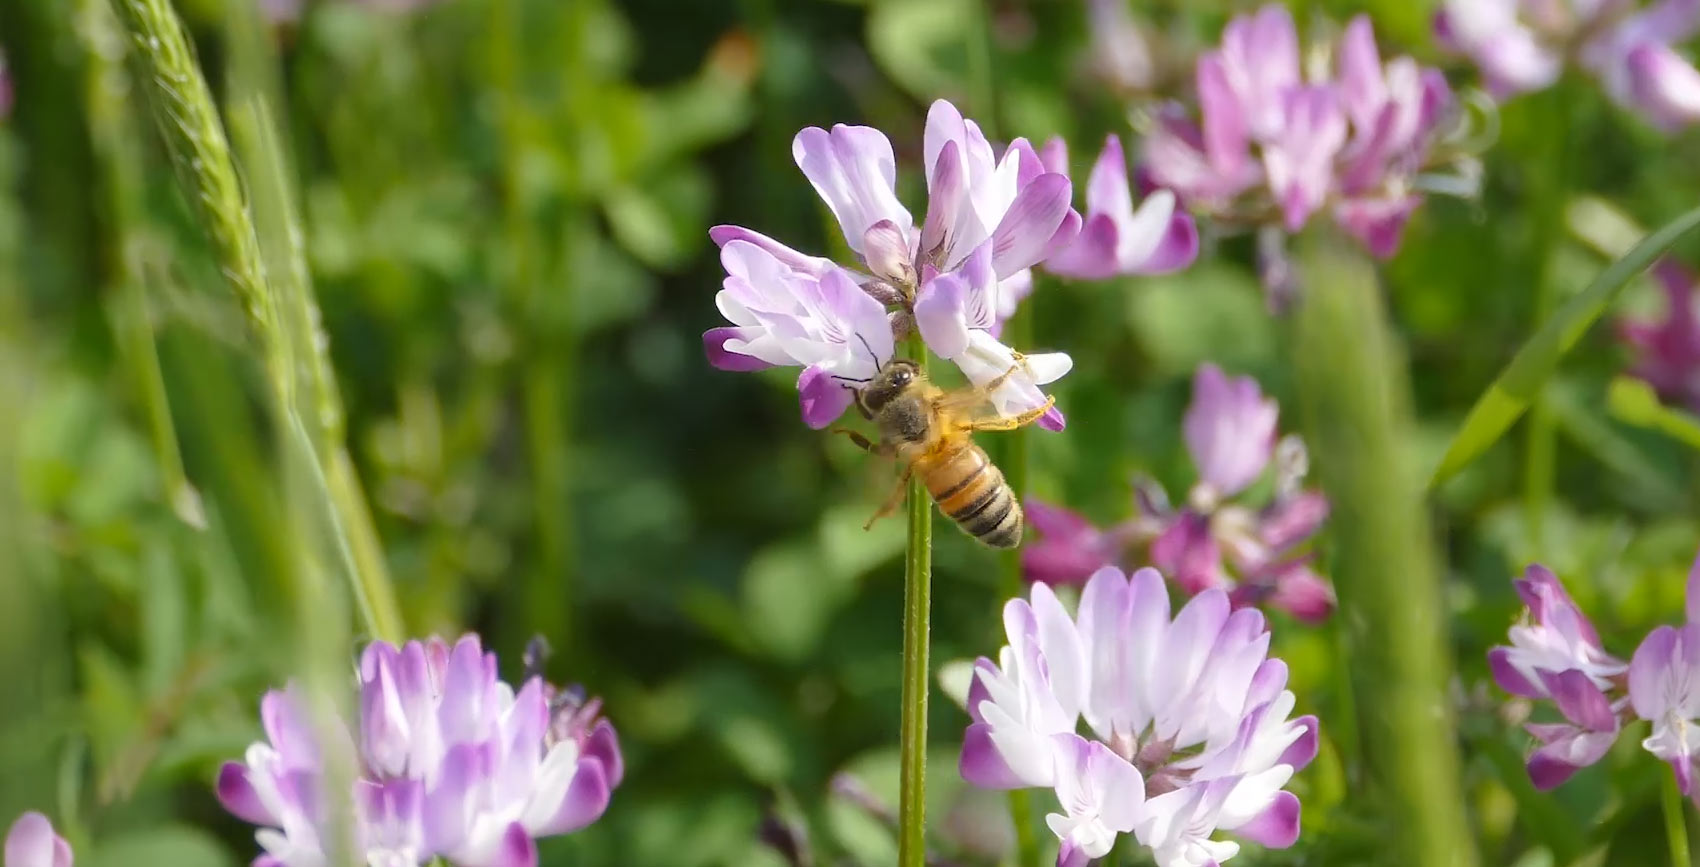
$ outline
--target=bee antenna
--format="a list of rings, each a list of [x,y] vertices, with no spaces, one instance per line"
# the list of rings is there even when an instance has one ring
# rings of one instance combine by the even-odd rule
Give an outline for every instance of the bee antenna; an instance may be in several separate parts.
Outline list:
[[[863,384],[868,383],[871,379],[863,378],[853,378],[836,375],[832,375],[831,378],[843,382],[856,383]]]
[[[879,358],[876,353],[872,350],[865,336],[858,332],[857,336],[864,347],[869,353],[876,366],[876,369],[885,367]]]

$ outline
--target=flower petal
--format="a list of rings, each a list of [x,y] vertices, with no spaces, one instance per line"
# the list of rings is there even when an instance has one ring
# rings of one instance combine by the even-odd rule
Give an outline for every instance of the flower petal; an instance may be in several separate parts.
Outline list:
[[[1293,725],[1302,727],[1304,732],[1287,747],[1275,764],[1290,766],[1295,773],[1305,768],[1318,755],[1319,745],[1319,725],[1317,717],[1313,715],[1300,716],[1292,721]]]
[[[1245,115],[1229,80],[1220,53],[1207,53],[1199,58],[1196,64],[1196,81],[1201,114],[1202,150],[1208,164],[1223,176],[1231,176],[1243,170],[1241,166],[1249,160],[1249,132]]]
[[[1382,64],[1369,17],[1360,13],[1350,21],[1340,39],[1338,52],[1339,80],[1346,108],[1351,113],[1354,123],[1369,126],[1388,99]]]
[[[57,835],[51,823],[43,814],[29,810],[18,817],[11,826],[5,839],[4,850],[4,867],[72,867],[72,853],[66,841]]]
[[[914,311],[916,325],[929,348],[942,357],[953,358],[967,351],[970,339],[966,310],[968,288],[961,278],[953,274],[943,274],[927,282],[922,288],[916,301]]]
[[[280,821],[264,803],[248,779],[249,768],[240,762],[228,761],[221,766],[216,785],[216,795],[222,806],[230,813],[243,820],[256,825],[280,825]]]
[[[942,262],[953,247],[964,219],[964,213],[972,210],[968,202],[968,190],[959,145],[955,142],[947,142],[938,156],[935,168],[929,171],[929,200],[920,238],[917,259],[933,263]]]
[[[1234,834],[1270,848],[1281,849],[1289,848],[1299,837],[1301,805],[1297,796],[1287,791],[1281,791],[1276,794],[1275,801],[1264,811],[1246,823],[1231,829]]]
[[[733,340],[742,342],[754,339],[754,334],[748,329],[737,327],[722,327],[706,330],[702,338],[705,352],[711,365],[722,370],[744,372],[766,369],[776,365],[755,357],[726,349],[726,343]]]
[[[1186,443],[1204,482],[1212,486],[1217,497],[1230,497],[1247,487],[1261,475],[1273,454],[1279,408],[1272,399],[1265,399],[1256,381],[1249,377],[1230,379],[1216,365],[1207,363],[1200,366],[1194,378],[1193,397],[1183,421]]]
[[[984,723],[973,723],[966,729],[959,761],[959,772],[964,781],[981,788],[996,790],[1004,790],[1028,787],[1032,784],[1015,773],[1005,760],[998,746],[993,740],[990,726]]]
[[[1061,136],[1052,136],[1038,152],[1039,160],[1045,171],[1053,172],[1070,176],[1070,171],[1066,141]]]
[[[1224,570],[1219,547],[1210,530],[1208,517],[1189,510],[1180,514],[1151,544],[1150,555],[1152,564],[1169,576],[1187,594],[1196,594],[1210,588],[1227,586],[1232,583]]]
[[[1054,237],[1067,219],[1073,189],[1067,176],[1047,172],[1020,190],[992,234],[992,264],[997,275],[1002,278],[1038,263],[1047,252],[1063,245],[1055,242]],[[1065,238],[1063,243],[1073,239]]]
[[[802,418],[807,425],[815,430],[824,429],[838,419],[854,400],[853,392],[848,385],[832,378],[831,374],[818,366],[810,366],[803,371],[799,378],[798,387]]]
[[[529,830],[540,836],[570,833],[591,824],[604,813],[610,801],[611,791],[606,772],[600,760],[586,757],[579,760],[571,782],[554,813],[540,826]]]
[[[881,220],[890,220],[906,231],[913,225],[912,218],[898,201],[895,192],[895,160],[890,142],[882,132],[870,127],[837,124],[829,132],[816,127],[809,127],[799,132],[793,142],[793,159],[837,218],[849,246],[858,253],[862,253],[862,242],[868,228]]]
[[[1530,698],[1546,698],[1545,690],[1531,682],[1510,660],[1512,648],[1501,646],[1491,648],[1487,655],[1490,672],[1496,683],[1501,689],[1510,694]]]
[[[916,273],[910,258],[909,242],[905,230],[887,218],[873,224],[865,232],[862,245],[863,256],[874,275],[898,285],[913,286],[916,281]]]
[[[1645,112],[1653,123],[1667,130],[1673,130],[1700,121],[1700,71],[1665,44],[1646,41],[1629,50],[1625,59],[1630,96],[1635,106]]]
[[[729,242],[736,240],[752,244],[762,249],[786,266],[796,271],[808,274],[818,274],[836,265],[829,259],[804,254],[765,235],[743,227],[732,225],[717,225],[709,230],[710,239],[723,250]]]
[[[1149,275],[1166,274],[1181,270],[1193,264],[1199,252],[1199,234],[1193,216],[1176,207],[1171,212],[1165,228],[1155,245],[1138,264],[1130,266],[1134,273]],[[1160,190],[1147,197],[1140,210],[1155,200],[1161,202],[1163,198],[1172,195],[1168,190]]]
[[[1543,671],[1539,673],[1545,686],[1560,710],[1567,719],[1579,726],[1594,731],[1609,731],[1617,729],[1617,722],[1609,700],[1584,672],[1576,670],[1555,673]]]

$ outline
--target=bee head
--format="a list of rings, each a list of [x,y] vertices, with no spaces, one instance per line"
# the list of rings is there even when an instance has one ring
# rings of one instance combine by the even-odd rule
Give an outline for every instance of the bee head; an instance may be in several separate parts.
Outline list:
[[[862,390],[860,398],[863,406],[871,412],[876,412],[882,407],[911,387],[923,377],[918,365],[910,360],[894,359],[883,366]]]

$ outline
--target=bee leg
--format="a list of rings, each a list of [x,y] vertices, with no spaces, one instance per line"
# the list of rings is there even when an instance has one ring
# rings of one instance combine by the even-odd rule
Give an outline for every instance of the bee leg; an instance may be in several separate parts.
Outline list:
[[[1055,396],[1047,396],[1045,404],[1012,417],[977,418],[971,420],[964,425],[964,429],[972,431],[1000,431],[1017,429],[1033,422],[1046,413],[1055,403]]]
[[[842,434],[848,437],[860,448],[865,451],[872,453],[876,451],[876,446],[865,436],[859,432],[846,428],[836,427],[831,429],[832,433]]]
[[[1018,370],[1025,366],[1019,360],[1003,373],[981,386],[980,390],[988,393],[994,391],[1001,386]]]
[[[877,521],[892,514],[903,503],[912,471],[912,467],[905,467],[896,485],[884,504],[880,508],[864,525],[864,530],[870,530]]]

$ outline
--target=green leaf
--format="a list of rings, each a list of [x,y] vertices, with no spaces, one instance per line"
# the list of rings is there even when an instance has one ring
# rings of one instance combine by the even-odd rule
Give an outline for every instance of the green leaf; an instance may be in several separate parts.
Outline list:
[[[1627,376],[1613,379],[1608,391],[1608,407],[1612,416],[1627,424],[1660,432],[1700,450],[1700,417],[1663,405],[1652,387],[1643,380]]]
[[[1492,446],[1519,417],[1564,356],[1628,284],[1683,235],[1700,224],[1700,207],[1681,215],[1641,241],[1629,253],[1612,263],[1582,292],[1571,298],[1527,341],[1501,375],[1477,401],[1430,479],[1431,487],[1451,477]]]

